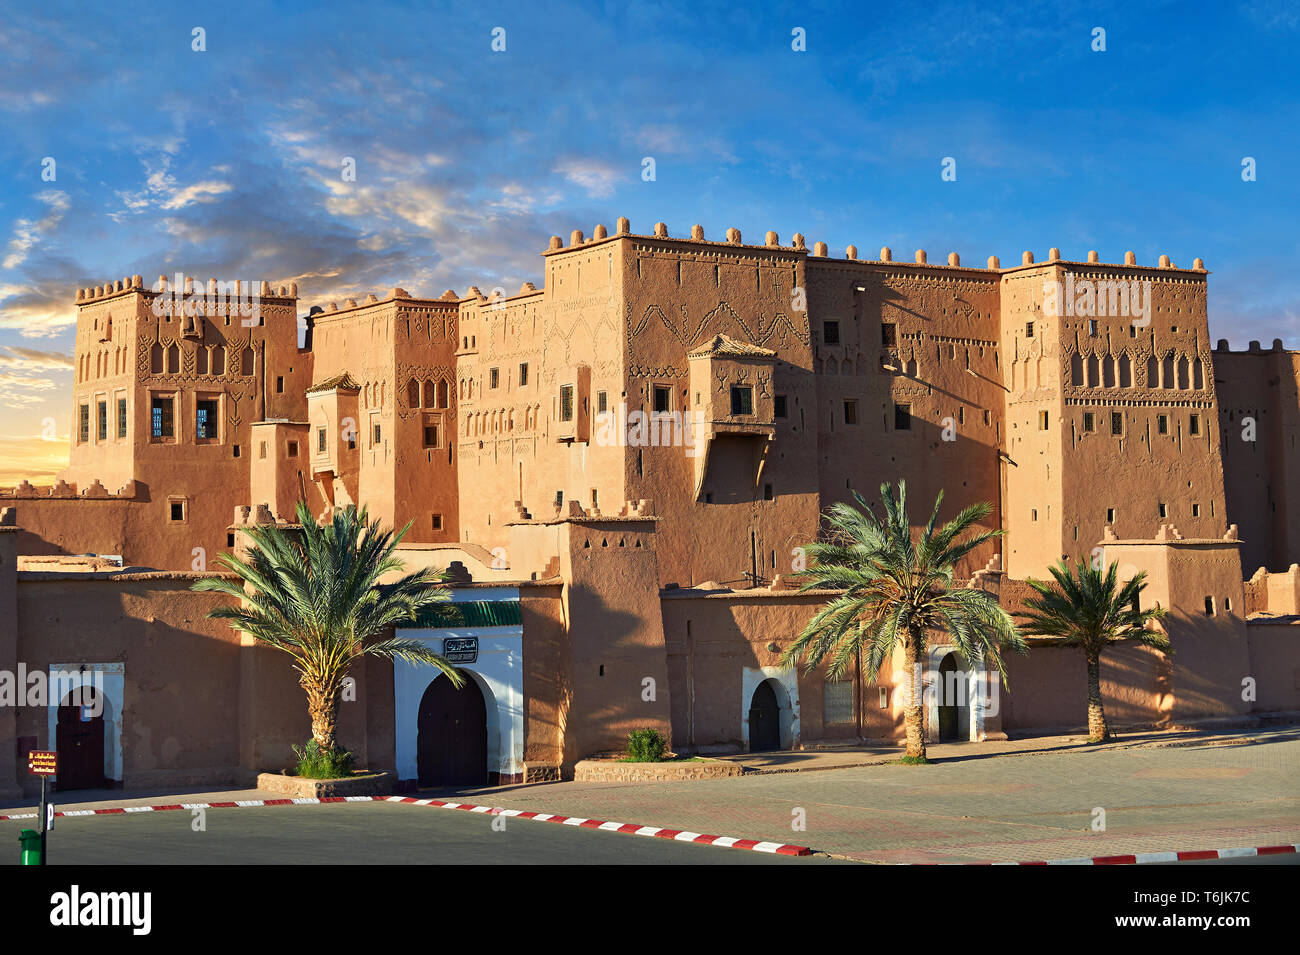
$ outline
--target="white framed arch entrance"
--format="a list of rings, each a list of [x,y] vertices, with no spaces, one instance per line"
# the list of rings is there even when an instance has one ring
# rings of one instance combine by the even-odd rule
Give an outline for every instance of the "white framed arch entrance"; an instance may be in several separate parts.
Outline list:
[[[985,716],[988,709],[988,692],[982,671],[971,666],[954,644],[930,646],[924,684],[924,698],[926,706],[926,742],[940,742],[940,708],[944,693],[942,670],[945,659],[952,656],[955,663],[953,684],[958,696],[958,740],[981,741],[985,739]]]
[[[741,704],[740,720],[742,744],[746,752],[750,750],[750,708],[755,692],[762,683],[770,681],[775,695],[779,713],[780,749],[791,750],[800,738],[799,697],[797,674],[794,668],[766,667],[745,667],[742,671]]]
[[[478,639],[477,659],[472,663],[457,664],[482,692],[486,712],[487,768],[490,783],[506,784],[524,781],[524,736],[522,625],[398,629],[399,636],[427,643],[440,654],[444,638],[471,637]],[[420,705],[426,691],[435,680],[447,678],[430,664],[394,661],[394,713],[395,759],[399,783],[415,783],[419,777],[418,731]],[[518,588],[492,587],[452,591],[452,602],[518,602]]]
[[[104,744],[104,779],[111,786],[120,787],[123,782],[122,730],[124,709],[124,663],[98,663],[52,664],[48,670],[47,729],[47,747],[53,749],[57,746],[58,732],[58,711],[65,698],[74,690],[82,686],[101,690],[103,694]]]

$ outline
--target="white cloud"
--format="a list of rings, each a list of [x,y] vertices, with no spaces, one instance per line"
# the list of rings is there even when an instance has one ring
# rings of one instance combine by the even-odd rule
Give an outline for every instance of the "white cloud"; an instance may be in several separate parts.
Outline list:
[[[561,174],[569,181],[578,185],[587,191],[588,196],[592,198],[608,198],[614,194],[614,184],[623,178],[622,172],[614,167],[598,160],[583,158],[563,161],[555,167],[554,171]]]
[[[204,181],[179,189],[173,190],[168,198],[161,203],[161,208],[168,211],[182,208],[194,202],[210,202],[214,196],[231,191],[232,187],[229,183],[217,181]]]
[[[67,194],[57,190],[46,190],[34,196],[51,208],[45,217],[37,221],[22,218],[15,223],[14,236],[8,245],[8,253],[1,264],[7,269],[13,269],[26,260],[31,249],[36,246],[41,237],[53,231],[58,226],[70,204]]]

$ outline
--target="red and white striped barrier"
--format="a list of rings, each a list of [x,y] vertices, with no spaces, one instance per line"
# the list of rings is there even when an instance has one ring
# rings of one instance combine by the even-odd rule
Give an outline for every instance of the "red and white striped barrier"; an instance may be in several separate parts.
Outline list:
[[[570,826],[731,848],[794,856],[810,855],[813,851],[805,846],[713,835],[630,823],[611,822],[553,814],[451,802],[437,799],[394,796],[350,796],[344,797],[296,798],[167,804],[56,811],[56,817],[76,817],[98,815],[116,815],[165,811],[378,801],[467,811],[476,813],[556,823]],[[1300,843],[1256,847],[1141,853],[1035,861],[967,863],[973,865],[1140,865],[1292,854],[1300,853]],[[37,813],[0,815],[0,821],[36,819]]]
[[[146,806],[135,806],[56,811],[55,817],[78,817],[96,815],[117,815],[150,812],[220,808],[235,808],[303,804],[315,804],[349,802],[369,802],[387,797],[359,796],[343,797],[295,798],[260,800],[248,800],[201,803],[166,804]],[[38,813],[0,815],[0,821],[37,819]]]
[[[1040,861],[985,863],[995,865],[1120,865],[1152,864],[1290,854],[1300,853],[1300,843],[1269,846],[1241,848],[1140,853]]]
[[[456,809],[479,813],[562,824],[577,827],[668,839],[686,842],[785,855],[801,856],[810,855],[812,850],[807,847],[780,843],[706,834],[630,823],[611,822],[552,814],[450,802],[440,800],[393,796],[385,797],[387,801],[449,809]]]
[[[346,797],[296,798],[198,803],[186,803],[57,811],[55,817],[73,817],[97,815],[112,815],[164,811],[376,801],[450,809],[555,823],[577,827],[669,839],[686,842],[785,855],[801,856],[810,855],[812,850],[807,847],[772,842],[713,835],[630,823],[608,822],[577,817],[450,802],[436,799],[393,796],[350,796]],[[36,819],[37,813],[0,815],[0,821]]]

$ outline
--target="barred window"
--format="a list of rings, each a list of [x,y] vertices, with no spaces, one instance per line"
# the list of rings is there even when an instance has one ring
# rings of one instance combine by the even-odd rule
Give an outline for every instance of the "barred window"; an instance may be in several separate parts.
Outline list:
[[[854,722],[854,683],[848,680],[827,681],[824,685],[824,722],[828,724]]]

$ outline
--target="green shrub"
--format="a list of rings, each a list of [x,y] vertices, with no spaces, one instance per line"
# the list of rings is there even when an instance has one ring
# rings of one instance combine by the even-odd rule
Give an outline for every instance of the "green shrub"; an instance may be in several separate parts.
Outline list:
[[[647,728],[630,732],[628,736],[628,747],[629,761],[636,762],[656,762],[665,761],[668,742],[657,730]]]
[[[297,759],[297,775],[304,778],[317,779],[333,779],[350,777],[353,772],[354,755],[344,750],[323,751],[315,740],[311,740],[303,747],[294,746],[293,751]]]

